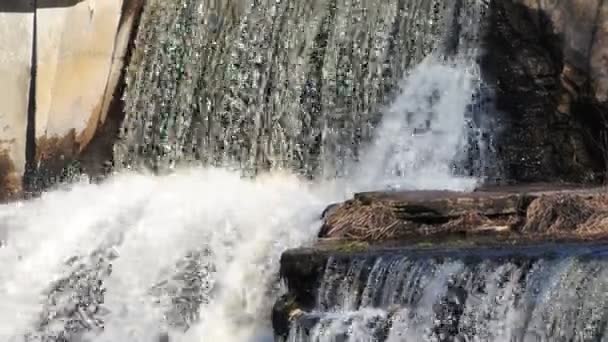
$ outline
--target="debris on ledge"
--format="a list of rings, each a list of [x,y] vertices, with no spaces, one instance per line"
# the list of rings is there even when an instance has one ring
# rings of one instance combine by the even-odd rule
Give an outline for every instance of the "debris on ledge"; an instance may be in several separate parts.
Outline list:
[[[584,240],[608,238],[608,188],[591,188],[553,187],[549,185],[526,186],[482,189],[470,193],[447,191],[411,191],[358,193],[353,199],[329,207],[324,214],[324,223],[319,234],[319,238],[372,242],[406,241],[454,236],[479,237],[492,237],[500,239],[547,240]]]

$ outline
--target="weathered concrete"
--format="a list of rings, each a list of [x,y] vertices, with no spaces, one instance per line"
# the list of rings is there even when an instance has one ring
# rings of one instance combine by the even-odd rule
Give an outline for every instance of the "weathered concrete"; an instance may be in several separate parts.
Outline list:
[[[101,111],[100,124],[94,137],[78,157],[81,170],[93,177],[102,176],[110,170],[113,165],[113,156],[114,144],[118,137],[120,128],[125,116],[125,105],[123,99],[123,93],[126,88],[127,65],[130,61],[135,51],[135,40],[140,22],[145,0],[125,0],[123,4],[122,13],[115,42],[113,61],[104,97]]]
[[[38,61],[36,99],[36,135],[39,159],[44,160],[53,149],[64,148],[65,157],[70,158],[72,153],[81,151],[92,138],[102,119],[102,108],[111,69],[122,4],[122,0],[98,1],[87,0],[70,7],[41,9],[37,9]],[[69,140],[64,143],[49,143],[50,139]]]
[[[18,7],[25,11],[13,13],[0,13],[0,73],[0,201],[8,199],[20,191],[21,187],[20,179],[25,169],[25,159],[28,99],[29,100],[30,72],[32,53],[33,27],[33,8],[30,4],[30,8]],[[18,5],[23,7],[22,0],[3,0],[3,6]]]
[[[7,0],[0,3],[0,43],[4,48],[0,54],[0,87],[4,91],[0,95],[0,156],[3,168],[0,172],[0,202],[21,193],[22,179],[27,163],[32,166],[32,179],[36,184],[30,186],[44,185],[40,179],[56,176],[69,162],[78,158],[96,135],[100,132],[115,97],[122,94],[115,89],[123,89],[120,84],[136,20],[143,6],[143,0],[45,0],[31,1]],[[35,84],[35,89],[30,94],[30,84]],[[31,75],[36,75],[36,80],[31,80]]]

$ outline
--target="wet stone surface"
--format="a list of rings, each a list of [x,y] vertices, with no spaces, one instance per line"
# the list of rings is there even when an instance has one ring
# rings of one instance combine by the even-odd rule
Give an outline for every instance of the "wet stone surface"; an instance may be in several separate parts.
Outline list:
[[[546,245],[505,248],[499,252],[492,248],[469,249],[463,253],[446,250],[417,250],[397,249],[337,254],[327,253],[323,262],[318,262],[318,272],[313,276],[311,297],[302,302],[280,307],[288,317],[287,326],[275,326],[278,340],[297,341],[312,341],[328,339],[334,341],[357,341],[368,338],[377,341],[465,341],[477,338],[486,341],[572,340],[577,341],[600,341],[607,336],[608,304],[604,294],[608,287],[608,244],[580,244]],[[289,272],[292,255],[284,258],[282,273],[290,287],[288,296],[303,293],[298,289],[304,285]]]

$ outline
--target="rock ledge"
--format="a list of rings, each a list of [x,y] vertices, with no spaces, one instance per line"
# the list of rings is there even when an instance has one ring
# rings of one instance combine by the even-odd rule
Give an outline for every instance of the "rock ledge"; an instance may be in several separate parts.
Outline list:
[[[578,188],[559,185],[527,185],[514,187],[480,189],[471,193],[444,191],[369,192],[356,194],[353,199],[332,206],[324,213],[324,223],[319,234],[319,238],[344,239],[370,242],[405,241],[418,240],[422,238],[440,238],[451,235],[490,236],[500,239],[539,240],[553,239],[576,240],[587,240],[608,237],[608,188]]]

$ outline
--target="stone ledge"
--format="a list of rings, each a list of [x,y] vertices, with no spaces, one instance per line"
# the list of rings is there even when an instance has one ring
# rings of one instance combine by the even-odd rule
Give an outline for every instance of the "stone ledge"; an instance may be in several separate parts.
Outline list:
[[[354,200],[366,204],[381,201],[391,206],[399,219],[419,221],[436,219],[441,220],[460,217],[472,211],[476,211],[481,214],[490,216],[515,214],[519,211],[520,202],[524,199],[525,195],[514,193],[488,192],[477,192],[469,193],[446,191],[410,191],[408,192],[381,193],[362,193],[354,195]]]
[[[378,260],[402,258],[440,262],[456,260],[472,267],[485,262],[526,264],[538,260],[558,260],[571,258],[584,262],[608,259],[608,188],[586,188],[561,184],[535,184],[505,187],[482,188],[471,193],[444,191],[372,192],[356,194],[351,200],[329,206],[323,213],[324,223],[315,246],[288,250],[281,255],[280,276],[286,283],[288,292],[275,303],[271,314],[276,340],[285,340],[293,324],[315,326],[318,294],[330,265],[346,265],[355,261],[362,263],[362,274],[369,274]]]
[[[288,292],[275,303],[272,313],[272,319],[275,335],[279,341],[284,340],[288,334],[291,326],[295,321],[308,320],[310,314],[315,312],[316,299],[328,264],[347,264],[356,259],[366,264],[363,273],[369,273],[379,258],[390,259],[404,257],[414,260],[434,260],[440,262],[447,260],[456,260],[466,265],[476,265],[488,261],[503,263],[527,264],[539,259],[548,260],[556,260],[573,258],[582,262],[597,261],[608,262],[608,241],[584,242],[569,242],[561,241],[557,243],[522,241],[518,244],[512,245],[512,241],[491,242],[485,240],[482,246],[465,246],[452,243],[432,246],[420,245],[368,245],[337,240],[323,240],[316,247],[291,249],[282,254],[280,266],[280,276],[287,283]]]
[[[374,242],[397,240],[410,240],[422,237],[439,237],[453,234],[503,236],[521,239],[541,240],[549,238],[579,239],[585,240],[608,236],[608,189],[604,187],[588,188],[580,188],[569,186],[544,184],[501,188],[481,189],[470,193],[447,191],[422,191],[372,192],[356,194],[353,199],[330,207],[324,214],[324,223],[319,234],[319,238],[335,238]]]

